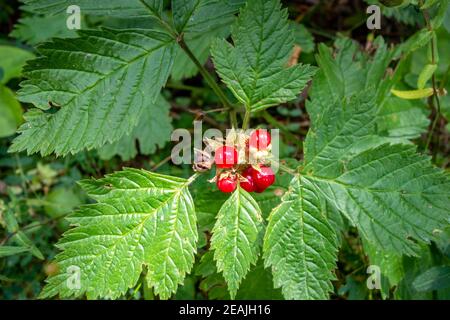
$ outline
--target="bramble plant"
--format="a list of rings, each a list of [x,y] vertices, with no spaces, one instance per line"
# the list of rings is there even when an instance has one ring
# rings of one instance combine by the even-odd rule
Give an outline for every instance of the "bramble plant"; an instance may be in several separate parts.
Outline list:
[[[171,98],[163,90],[169,78],[183,90],[197,90],[179,81],[199,74],[229,119],[210,120],[212,127],[219,122],[221,129],[232,129],[224,139],[204,139],[212,152],[198,150],[189,177],[152,172],[129,163],[122,170],[79,181],[79,185],[93,201],[74,210],[67,218],[71,226],[56,243],[59,250],[52,263],[56,269],[50,273],[39,298],[61,297],[119,298],[142,286],[162,299],[171,299],[190,273],[202,277],[202,291],[208,292],[224,279],[228,293],[215,293],[218,298],[250,298],[259,295],[245,294],[246,280],[268,286],[270,298],[301,299],[328,299],[333,292],[339,251],[349,247],[341,237],[353,229],[370,264],[381,266],[381,296],[386,299],[407,273],[406,259],[423,256],[431,245],[435,250],[448,240],[450,216],[450,175],[427,156],[439,118],[445,115],[446,80],[437,83],[442,75],[437,53],[444,16],[449,14],[449,1],[395,1],[386,6],[387,11],[415,5],[424,14],[419,17],[424,28],[399,45],[388,45],[383,38],[370,36],[365,49],[346,36],[335,37],[333,48],[319,42],[315,58],[316,66],[298,62],[297,30],[279,0],[172,0],[170,5],[161,0],[143,0],[73,1],[23,0],[23,10],[56,17],[70,5],[78,5],[86,17],[108,16],[116,19],[114,28],[107,24],[91,29],[83,28],[70,36],[52,39],[37,46],[37,56],[26,63],[18,96],[21,102],[31,104],[8,152],[70,157],[94,149],[103,160],[118,155],[127,161],[139,154],[151,155],[169,140],[173,125],[169,111]],[[303,142],[288,128],[268,112],[274,108],[304,98],[309,119],[309,127]],[[276,159],[272,153],[273,139],[267,125],[281,129],[281,134],[295,146],[295,151]],[[414,77],[418,87],[405,86],[403,78],[412,56],[421,50],[427,51],[424,66]],[[419,151],[412,141],[426,133],[425,151]],[[428,99],[434,115],[430,126],[423,100]],[[130,28],[124,21],[130,17],[143,22]],[[437,274],[449,274],[446,257]],[[210,56],[217,78],[205,65]],[[448,54],[439,58],[448,66]],[[263,117],[269,125],[256,122]],[[209,111],[205,109],[200,115],[205,118]]]

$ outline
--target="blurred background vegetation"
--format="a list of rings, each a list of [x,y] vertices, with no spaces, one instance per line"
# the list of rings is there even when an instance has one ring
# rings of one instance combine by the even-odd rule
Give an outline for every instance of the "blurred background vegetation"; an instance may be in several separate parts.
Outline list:
[[[83,152],[62,158],[7,153],[18,126],[23,122],[23,114],[29,106],[18,102],[15,93],[19,88],[22,66],[36,55],[36,45],[54,37],[76,37],[76,31],[66,29],[66,13],[49,17],[21,10],[19,1],[0,0],[0,299],[35,299],[39,293],[46,277],[57,270],[51,262],[57,251],[54,244],[68,227],[64,217],[75,207],[90,201],[77,185],[77,181],[90,177],[99,177],[124,167],[136,167],[173,175],[188,176],[192,169],[188,166],[175,166],[170,163],[170,131],[152,133],[159,135],[155,143],[145,148],[145,140],[126,147],[119,145]],[[409,258],[380,255],[361,242],[355,229],[347,225],[345,221],[337,221],[342,227],[341,241],[343,245],[339,255],[333,299],[450,299],[449,260],[450,248],[448,231],[441,241],[423,248],[424,254],[419,258]],[[288,9],[294,30],[299,61],[316,65],[315,57],[318,42],[331,46],[340,37],[351,37],[365,50],[369,50],[375,36],[382,35],[387,43],[394,45],[404,42],[426,25],[422,13],[412,4],[391,8],[382,5],[382,29],[371,32],[366,26],[368,3],[378,3],[371,0],[315,0],[295,1],[281,1]],[[205,127],[227,128],[228,115],[224,112],[210,112],[218,109],[219,101],[194,70],[189,74],[183,73],[181,64],[174,72],[163,92],[167,102],[163,102],[174,128],[191,128],[194,120],[203,118]],[[198,263],[174,297],[180,299],[223,299],[228,297],[226,286],[220,274],[216,272],[211,253],[204,254],[215,214],[225,198],[203,179],[193,186],[203,191],[196,195],[195,201],[199,216],[199,227],[202,236],[199,245]],[[300,95],[298,100],[261,113],[255,123],[281,128],[283,138],[281,157],[301,159],[301,145],[310,124],[305,109],[305,95]],[[426,99],[403,103],[395,113],[385,112],[386,130],[391,134],[410,135],[423,151],[426,145],[431,119],[435,119],[436,113]],[[448,170],[450,160],[449,127],[447,120],[450,116],[450,100],[448,96],[441,97],[442,109],[427,152],[431,154],[436,165]],[[281,299],[280,291],[273,289],[271,276],[259,263],[246,278],[236,298]],[[440,88],[449,91],[450,13],[448,8],[442,27],[437,31],[440,62],[436,75]],[[427,49],[424,47],[411,53],[401,75],[400,87],[407,90],[415,87],[418,76],[427,60]],[[82,28],[150,26],[151,22],[138,19],[129,20],[95,16],[83,16]],[[375,262],[390,268],[388,277],[383,277],[383,290],[367,290],[367,266]],[[259,195],[263,210],[266,215],[285,189],[288,180],[281,175],[268,194]],[[124,299],[154,299],[153,294],[144,281],[126,295]],[[212,71],[212,63],[208,60],[205,65]]]

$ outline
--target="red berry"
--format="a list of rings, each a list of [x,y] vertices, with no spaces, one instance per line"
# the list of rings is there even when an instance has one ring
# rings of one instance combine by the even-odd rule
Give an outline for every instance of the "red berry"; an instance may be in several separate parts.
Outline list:
[[[256,189],[254,183],[252,174],[254,170],[251,166],[250,166],[241,173],[241,176],[246,180],[241,181],[240,184],[241,187],[248,192],[254,192]]]
[[[221,176],[217,179],[217,183],[216,183],[218,188],[221,192],[228,193],[232,192],[236,189],[237,185],[236,177],[227,175],[225,176]]]
[[[275,176],[273,170],[269,167],[265,166],[261,166],[259,171],[255,169],[253,169],[252,175],[255,186],[257,192],[262,192],[275,182]]]
[[[271,141],[271,137],[269,132],[265,129],[257,129],[251,133],[249,140],[249,146],[258,150],[266,150],[269,145],[270,145]]]
[[[235,148],[231,146],[222,146],[218,148],[217,148],[215,152],[215,162],[218,168],[232,168],[238,161],[238,154]]]

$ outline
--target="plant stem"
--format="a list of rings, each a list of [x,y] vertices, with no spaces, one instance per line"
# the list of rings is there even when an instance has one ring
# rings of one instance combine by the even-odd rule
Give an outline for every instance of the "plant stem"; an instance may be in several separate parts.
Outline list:
[[[231,124],[234,129],[238,128],[238,123],[237,119],[236,110],[235,111],[234,109],[230,111],[230,120]]]
[[[246,109],[243,121],[242,128],[244,130],[248,129],[250,118],[251,112],[247,109]]]
[[[428,150],[434,132],[438,121],[441,115],[441,108],[440,103],[437,86],[435,73],[433,73],[432,77],[433,97],[436,103],[436,114],[429,132],[427,140],[425,147],[425,150]],[[435,36],[433,35],[430,45],[431,45],[431,54],[432,64],[436,64],[436,60],[435,55],[437,49],[435,41]],[[434,31],[430,22],[429,14],[427,9],[423,9],[422,12],[427,27],[430,32]],[[423,2],[424,1],[420,0],[420,5],[423,6]],[[432,106],[433,108],[433,103]]]
[[[152,14],[160,23],[171,35],[176,41],[181,48],[188,56],[197,67],[199,71],[213,91],[214,91],[221,101],[225,107],[235,107],[228,99],[225,94],[208,71],[204,67],[198,60],[192,52],[186,43],[183,38],[183,34],[178,33],[174,28],[170,25],[149,5],[143,0],[139,0]]]
[[[178,43],[183,50],[197,67],[204,78],[213,91],[214,91],[221,101],[225,107],[233,107],[233,106],[226,96],[222,89],[218,85],[211,75],[198,60],[192,52],[185,42],[183,38],[178,38]]]

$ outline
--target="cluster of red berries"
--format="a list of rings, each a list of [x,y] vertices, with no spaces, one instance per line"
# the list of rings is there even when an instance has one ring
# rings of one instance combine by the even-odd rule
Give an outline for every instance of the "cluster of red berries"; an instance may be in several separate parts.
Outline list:
[[[242,188],[248,192],[262,192],[275,182],[275,176],[273,170],[262,163],[251,164],[238,164],[238,150],[233,146],[229,146],[225,145],[220,147],[215,150],[215,154],[214,161],[217,167],[224,170],[220,170],[216,179],[216,183],[219,190],[226,193],[233,192],[239,183]],[[271,137],[267,130],[261,129],[257,129],[251,133],[246,143],[245,152],[247,155],[251,152],[264,152],[269,148],[271,141]]]

